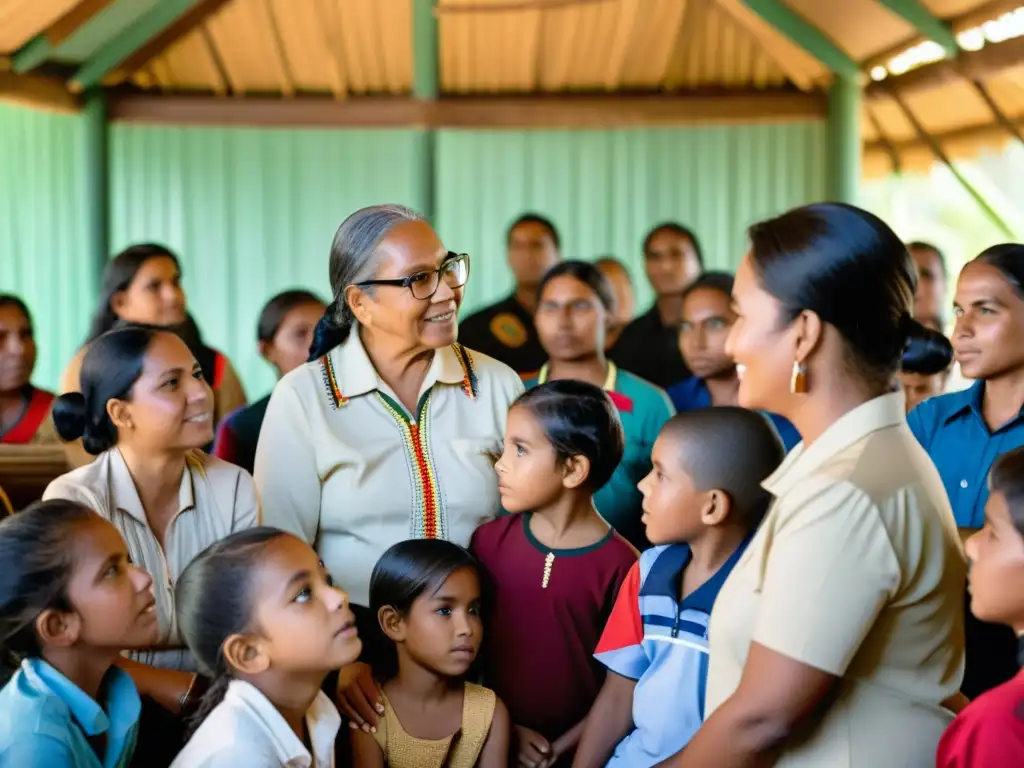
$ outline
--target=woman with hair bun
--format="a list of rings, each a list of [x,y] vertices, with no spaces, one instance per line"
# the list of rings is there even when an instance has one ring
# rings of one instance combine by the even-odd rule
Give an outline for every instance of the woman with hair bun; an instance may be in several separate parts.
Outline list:
[[[922,335],[912,338],[902,356],[900,372],[898,376],[900,389],[904,392],[908,413],[923,401],[942,394],[953,362],[953,348],[949,340],[940,332],[927,327]]]
[[[442,538],[465,547],[477,526],[497,516],[501,506],[493,457],[500,453],[508,408],[524,388],[520,378],[509,366],[457,344],[457,313],[469,275],[469,256],[450,252],[422,216],[399,205],[379,205],[356,211],[343,222],[332,240],[329,271],[333,298],[316,330],[310,361],[284,376],[273,391],[264,419],[256,454],[255,477],[268,524],[292,532],[315,548],[328,568],[351,595],[366,658],[385,646],[376,617],[369,610],[369,577],[374,564],[391,545],[410,538]],[[358,724],[376,723],[371,682],[371,699],[362,698]]]
[[[733,294],[739,317],[726,344],[741,370],[739,405],[780,414],[794,424],[804,440],[763,485],[775,498],[764,521],[720,591],[711,616],[705,722],[681,755],[666,763],[681,768],[776,766],[780,768],[905,768],[933,765],[938,741],[962,701],[964,557],[938,473],[907,428],[902,394],[890,390],[908,340],[921,334],[923,328],[910,317],[916,276],[907,249],[886,224],[871,214],[848,205],[824,203],[796,209],[750,228],[751,249],[738,268]]]
[[[63,498],[84,504],[112,523],[126,541],[133,562],[153,576],[160,637],[152,648],[134,652],[122,662],[140,690],[174,713],[186,707],[197,691],[194,659],[181,640],[174,617],[174,583],[193,556],[230,533],[258,524],[259,506],[252,478],[240,468],[197,450],[213,438],[213,397],[201,368],[183,341],[176,334],[158,329],[128,326],[103,334],[89,345],[81,369],[81,392],[61,395],[54,406],[54,423],[63,440],[80,439],[95,461],[55,479],[45,490],[44,499]]]
[[[194,319],[187,310],[185,293],[181,285],[181,265],[176,255],[163,245],[146,243],[129,246],[108,262],[104,270],[101,300],[92,321],[87,341],[69,363],[61,379],[61,392],[81,392],[80,371],[88,346],[101,335],[124,324],[143,325],[165,328],[174,332],[186,343],[200,365],[213,391],[213,407],[214,429],[227,414],[246,404],[245,391],[229,359],[222,353],[206,345]],[[73,466],[79,466],[92,460],[77,441],[67,445],[68,462]]]
[[[935,464],[945,485],[962,538],[966,539],[985,525],[989,470],[999,456],[1024,444],[1024,244],[1010,243],[990,247],[967,264],[959,274],[954,303],[955,325],[951,341],[962,374],[976,383],[964,391],[946,394],[923,403],[909,415],[910,427]],[[963,693],[972,698],[1010,679],[1017,672],[1016,639],[1008,627],[980,622],[968,610],[967,621],[967,660]]]

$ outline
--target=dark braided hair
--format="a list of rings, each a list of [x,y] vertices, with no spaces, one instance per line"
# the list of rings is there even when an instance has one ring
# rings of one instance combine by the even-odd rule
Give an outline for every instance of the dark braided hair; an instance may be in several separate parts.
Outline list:
[[[231,534],[205,549],[183,571],[175,587],[175,600],[177,621],[183,639],[195,657],[202,673],[211,679],[210,685],[203,695],[200,705],[187,724],[189,738],[224,697],[233,675],[222,651],[225,640],[231,635],[251,631],[254,602],[252,590],[252,573],[259,562],[260,555],[270,542],[288,534],[276,528],[256,527]]]
[[[15,674],[24,659],[40,657],[43,650],[34,624],[41,613],[48,609],[72,611],[67,592],[73,565],[73,554],[69,544],[74,534],[75,527],[98,517],[91,509],[73,501],[54,499],[33,504],[23,511],[0,521],[0,608],[0,687]]]

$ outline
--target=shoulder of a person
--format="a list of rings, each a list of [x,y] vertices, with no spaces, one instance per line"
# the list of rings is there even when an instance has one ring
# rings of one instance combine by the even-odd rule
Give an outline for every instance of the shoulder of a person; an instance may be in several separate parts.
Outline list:
[[[931,433],[941,426],[944,421],[957,412],[970,405],[972,393],[970,388],[965,390],[947,393],[930,398],[917,405],[908,416],[908,423],[917,437],[922,438],[921,432]]]
[[[250,486],[255,487],[252,477],[246,470],[230,462],[200,450],[194,450],[185,455],[187,464],[191,472],[196,472],[203,477],[212,485],[229,484],[234,487],[239,486]]]
[[[620,565],[624,565],[628,568],[639,559],[640,554],[636,548],[618,532],[613,530],[608,543]]]
[[[635,401],[642,402],[646,410],[655,416],[670,415],[674,412],[674,407],[667,390],[631,372],[621,370],[616,374],[621,377],[626,385],[624,393]]]
[[[109,494],[110,458],[110,449],[98,455],[89,463],[71,470],[59,476],[50,482],[44,491],[43,499],[64,498],[76,500],[86,498],[97,502],[102,498],[106,498]]]
[[[951,742],[982,742],[990,744],[993,748],[1005,746],[1006,737],[1012,737],[1024,751],[1024,683],[1018,677],[983,694],[972,702],[954,719],[943,740],[949,748]]]
[[[484,554],[490,551],[492,547],[500,543],[510,532],[514,530],[516,525],[522,525],[519,514],[507,514],[482,524],[476,529],[471,538],[471,545],[476,553],[478,547],[484,547]]]
[[[497,388],[504,392],[521,392],[524,386],[521,377],[511,367],[489,355],[469,347],[462,347],[469,355],[471,365],[474,373],[483,386]]]
[[[4,686],[0,699],[0,706],[4,711],[0,721],[0,744],[9,745],[12,738],[16,740],[33,737],[45,743],[68,744],[69,731],[73,726],[71,715],[66,704],[50,690],[34,686],[22,669]]]
[[[271,412],[282,402],[293,404],[297,401],[307,410],[312,403],[321,401],[327,403],[326,390],[328,378],[327,367],[321,358],[303,364],[284,375],[275,385],[268,402],[267,413]],[[334,377],[337,387],[343,391],[343,382],[344,372],[335,366],[331,366],[330,370]]]

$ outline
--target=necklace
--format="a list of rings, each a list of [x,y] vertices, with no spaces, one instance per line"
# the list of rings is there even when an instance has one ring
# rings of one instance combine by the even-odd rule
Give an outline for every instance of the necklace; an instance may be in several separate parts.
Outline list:
[[[554,552],[549,551],[545,558],[542,582],[542,588],[545,589],[548,587],[550,580],[555,556]]]

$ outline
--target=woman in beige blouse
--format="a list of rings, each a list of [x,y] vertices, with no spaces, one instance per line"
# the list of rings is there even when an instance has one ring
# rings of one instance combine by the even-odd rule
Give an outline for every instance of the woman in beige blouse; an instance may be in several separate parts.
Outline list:
[[[376,618],[367,609],[370,574],[376,561],[391,545],[408,538],[444,538],[466,546],[475,528],[500,512],[500,500],[492,457],[500,452],[508,407],[524,389],[519,377],[506,365],[457,344],[457,313],[469,272],[469,256],[449,252],[423,217],[402,206],[384,205],[359,210],[343,222],[332,241],[329,277],[334,298],[317,328],[310,362],[284,376],[273,391],[261,430],[254,473],[268,524],[295,533],[314,546],[335,578],[351,596],[368,660],[380,645]],[[365,701],[365,716],[373,717],[372,707]]]
[[[179,637],[174,610],[174,581],[195,555],[227,534],[258,524],[259,507],[252,478],[240,468],[196,450],[211,441],[213,429],[213,397],[199,365],[183,341],[171,332],[129,326],[104,334],[90,344],[81,368],[82,392],[62,395],[54,406],[54,422],[62,439],[79,439],[95,460],[52,481],[43,497],[72,499],[88,506],[110,521],[124,537],[133,561],[152,575],[160,630],[158,647],[131,654],[123,663],[143,694],[148,694],[172,711],[178,711],[194,682],[195,663]]]
[[[178,258],[166,247],[155,244],[139,244],[128,247],[108,262],[104,270],[102,297],[85,344],[70,361],[61,379],[61,392],[80,392],[80,369],[89,344],[104,333],[126,323],[163,327],[173,331],[186,342],[200,364],[213,391],[213,409],[214,429],[225,416],[246,403],[246,394],[230,360],[222,353],[205,345],[195,321],[187,312],[186,297],[181,284],[181,267]],[[67,444],[66,453],[71,467],[81,466],[93,460],[78,440]]]
[[[901,393],[889,394],[907,339],[922,328],[910,318],[915,282],[914,267],[901,241],[880,219],[851,206],[818,203],[751,227],[751,249],[737,272],[733,295],[739,316],[727,343],[742,372],[739,400],[746,407],[779,413],[792,421],[804,439],[765,483],[776,502],[717,597],[709,628],[710,654],[705,723],[679,757],[665,763],[684,768],[777,766],[781,768],[923,768],[933,765],[938,739],[953,715],[963,670],[963,599],[965,563],[952,513],[936,470],[907,427]]]

